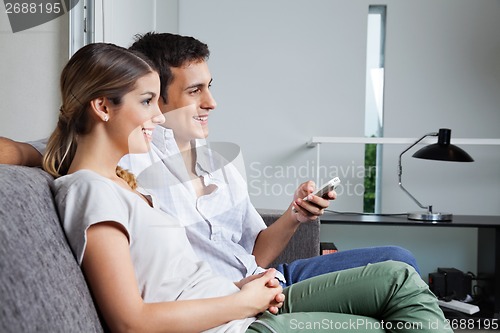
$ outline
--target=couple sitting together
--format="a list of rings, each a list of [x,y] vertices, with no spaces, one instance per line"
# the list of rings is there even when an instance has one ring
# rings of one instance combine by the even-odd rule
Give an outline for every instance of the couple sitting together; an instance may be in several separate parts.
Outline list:
[[[210,92],[211,78],[207,63],[209,52],[207,45],[193,38],[165,33],[148,33],[141,37],[128,49],[109,44],[97,43],[86,45],[73,55],[63,70],[60,79],[62,102],[56,127],[49,139],[30,143],[16,142],[5,138],[0,141],[0,163],[40,165],[55,178],[52,189],[67,239],[84,274],[104,323],[110,331],[179,332],[312,332],[308,323],[331,323],[314,331],[377,332],[451,332],[433,294],[418,274],[415,259],[407,250],[392,246],[350,250],[282,264],[275,268],[268,268],[285,247],[300,225],[317,219],[337,194],[332,190],[326,198],[313,195],[315,185],[309,181],[299,186],[289,207],[275,223],[267,227],[251,203],[244,180],[233,165],[225,163],[202,142],[208,136],[208,118],[216,103]]]

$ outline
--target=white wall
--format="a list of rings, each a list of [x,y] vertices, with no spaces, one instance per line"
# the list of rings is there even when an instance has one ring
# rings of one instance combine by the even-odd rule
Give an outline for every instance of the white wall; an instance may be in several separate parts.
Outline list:
[[[389,6],[387,57],[385,135],[394,137],[423,135],[427,131],[434,131],[441,127],[452,128],[452,137],[475,138],[500,138],[500,60],[500,1],[476,1],[431,1],[430,9],[424,2],[410,2],[405,6]],[[463,146],[475,159],[475,163],[446,163],[413,159],[405,160],[408,187],[414,189],[415,195],[434,205],[436,209],[448,210],[458,214],[500,214],[500,146]],[[392,208],[395,201],[401,209],[416,209],[410,200],[399,201],[400,192],[390,176],[396,173],[394,157],[403,147],[386,147],[384,157],[383,207],[387,210]]]
[[[213,91],[219,105],[211,117],[210,140],[235,142],[241,146],[245,159],[250,192],[255,206],[265,208],[286,208],[296,184],[316,176],[316,150],[304,147],[311,136],[362,136],[364,127],[366,29],[369,1],[318,0],[313,3],[304,0],[248,1],[215,0],[211,1],[185,0],[179,5],[179,33],[192,35],[209,44],[212,54],[209,64],[214,78]],[[443,127],[452,128],[452,138],[500,138],[500,34],[500,1],[439,0],[395,1],[376,2],[388,6],[387,15],[385,117],[385,136],[415,138]],[[456,214],[500,214],[500,147],[463,146],[475,159],[475,163],[459,164],[410,159],[411,151],[405,159],[405,184],[425,204],[433,204],[436,210],[450,211]],[[346,226],[322,226],[322,240],[334,242],[342,249],[374,245],[393,244],[405,246],[416,254],[424,276],[438,267],[449,266],[472,272],[476,269],[477,231],[470,229]],[[337,174],[345,181],[339,199],[331,205],[334,210],[362,211],[361,195],[363,146],[351,144],[321,146],[321,178],[325,180]],[[382,212],[389,213],[413,211],[419,209],[397,186],[396,159],[405,146],[396,145],[384,147],[382,178]]]
[[[315,150],[306,148],[305,143],[312,136],[362,136],[364,130],[365,42],[368,7],[364,1],[315,1],[313,6],[307,1],[250,1],[244,2],[224,1],[206,2],[191,0],[180,3],[179,31],[183,34],[193,35],[208,43],[212,52],[210,64],[214,79],[213,90],[219,106],[211,118],[210,140],[235,142],[242,146],[247,166],[250,190],[256,206],[268,208],[286,208],[297,185],[310,178],[316,178],[314,165],[316,156]],[[354,165],[362,164],[363,146],[348,146],[323,154],[325,170],[321,175],[324,181],[337,173],[337,166],[349,173]],[[359,196],[350,200],[338,199],[344,209],[359,211],[363,206]],[[363,180],[349,179],[358,183]]]
[[[211,118],[211,140],[234,141],[241,145],[246,159],[251,192],[256,206],[271,208],[285,208],[289,201],[289,197],[260,194],[251,184],[264,184],[264,171],[274,171],[274,177],[267,181],[282,185],[281,192],[290,188],[285,185],[295,181],[290,165],[300,168],[314,164],[317,152],[304,146],[311,136],[362,136],[364,127],[366,25],[369,1],[315,1],[313,6],[307,1],[246,1],[215,0],[211,1],[187,0],[180,4],[179,30],[181,34],[192,35],[208,43],[212,52],[210,65],[214,79],[213,90],[219,106]],[[500,46],[500,2],[487,0],[473,2],[465,0],[385,1],[388,6],[386,56],[385,136],[415,138],[443,127],[451,127],[453,137],[500,138],[500,62],[497,57]],[[500,147],[466,147],[477,161],[468,165],[405,160],[405,173],[409,188],[427,196],[426,190],[438,181],[423,182],[431,175],[418,173],[443,168],[451,181],[442,185],[448,187],[465,178],[469,180],[467,197],[452,189],[454,193],[442,193],[442,208],[465,214],[500,214],[500,169],[492,162],[500,156]],[[357,174],[363,148],[356,145],[325,145],[321,148],[323,166],[333,172],[338,171],[345,180],[354,183],[361,182]],[[415,209],[414,202],[398,193],[396,174],[397,156],[406,146],[385,147],[383,183],[383,210],[387,212]],[[348,194],[337,202],[338,209],[357,208],[361,204],[356,195]],[[315,168],[310,168],[299,181],[314,177]],[[280,179],[280,170],[289,167],[290,178]],[[485,192],[490,199],[474,200]],[[420,162],[418,170],[412,170],[412,164]],[[464,205],[466,197],[470,207]]]
[[[35,140],[49,136],[56,123],[60,105],[59,76],[69,57],[69,15],[67,14],[39,26],[17,33],[12,33],[7,14],[0,9],[0,99],[2,103],[0,115],[0,135],[22,141]],[[95,6],[97,10],[95,40],[110,42],[127,47],[132,43],[135,34],[153,30],[177,32],[177,0],[120,0],[119,2],[112,0],[97,1]],[[82,6],[84,1],[80,1],[77,6]],[[107,29],[102,28],[105,20]]]
[[[143,34],[150,31],[166,31],[175,33],[178,29],[178,0],[98,0],[96,3],[96,33],[95,42],[110,42],[125,47],[129,47],[134,41],[134,36],[138,34]]]
[[[59,85],[59,78],[60,72],[68,59],[68,47],[69,43],[68,30],[68,15],[64,15],[44,24],[21,32],[13,33],[5,10],[0,10],[0,99],[1,103],[0,120],[0,136],[4,136],[19,140],[33,140],[48,136],[55,125],[60,104]]]

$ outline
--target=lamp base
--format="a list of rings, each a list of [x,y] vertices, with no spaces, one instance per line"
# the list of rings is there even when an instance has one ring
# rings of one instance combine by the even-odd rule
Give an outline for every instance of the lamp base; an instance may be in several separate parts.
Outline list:
[[[451,222],[452,220],[452,216],[454,216],[450,213],[442,213],[438,212],[434,213],[428,212],[411,212],[413,213],[408,213],[408,219],[412,220],[429,221],[442,221]]]

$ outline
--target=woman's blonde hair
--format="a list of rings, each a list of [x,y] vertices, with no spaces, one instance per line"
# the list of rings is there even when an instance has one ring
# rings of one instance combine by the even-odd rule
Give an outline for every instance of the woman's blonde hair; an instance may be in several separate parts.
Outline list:
[[[91,118],[88,111],[91,101],[104,96],[114,104],[120,106],[123,96],[134,89],[138,79],[156,70],[146,57],[139,53],[112,44],[102,43],[94,43],[85,46],[75,53],[64,68],[61,75],[60,83],[62,103],[56,128],[50,137],[42,164],[44,169],[53,176],[57,177],[67,174],[69,168],[76,152],[78,136],[86,134],[91,130]],[[116,173],[126,180],[130,180],[134,187],[135,178],[119,167]]]

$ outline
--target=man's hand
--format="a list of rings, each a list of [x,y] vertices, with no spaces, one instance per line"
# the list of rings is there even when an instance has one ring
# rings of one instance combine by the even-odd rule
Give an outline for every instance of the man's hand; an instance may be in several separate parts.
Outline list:
[[[15,141],[4,137],[0,137],[0,164],[7,164],[29,166],[41,166],[42,162],[42,156],[34,147],[29,144],[22,142]]]
[[[294,196],[294,200],[292,204],[291,214],[295,214],[298,222],[302,223],[315,220],[324,213],[324,211],[329,205],[329,200],[335,200],[337,196],[336,192],[333,190],[329,192],[324,197],[320,197],[313,194],[316,188],[315,183],[311,180],[300,185],[295,192]],[[304,200],[305,197],[308,200]]]

